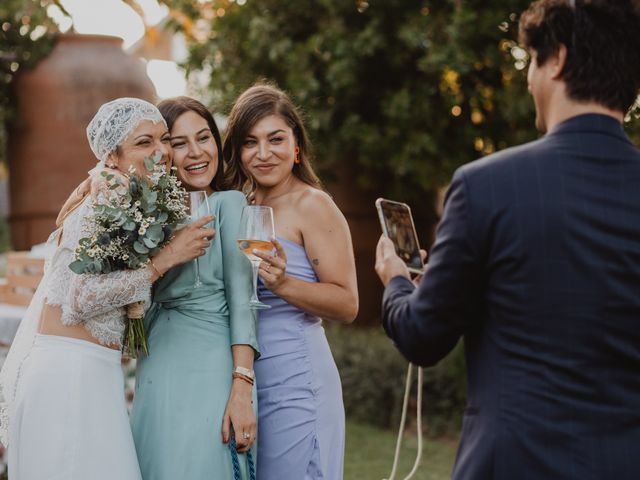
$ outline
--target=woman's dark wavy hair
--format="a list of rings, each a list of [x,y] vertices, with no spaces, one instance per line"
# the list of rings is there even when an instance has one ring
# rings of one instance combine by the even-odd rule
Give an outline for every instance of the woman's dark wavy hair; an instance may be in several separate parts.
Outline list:
[[[527,48],[536,51],[538,65],[542,66],[563,44],[567,50],[567,57],[562,76],[566,84],[569,97],[576,101],[592,101],[617,111],[627,112],[637,99],[640,89],[640,0],[537,0],[521,16],[519,24],[519,41]]]
[[[157,106],[165,120],[169,131],[171,131],[172,127],[177,119],[186,112],[191,111],[202,117],[207,123],[216,143],[218,154],[218,165],[214,176],[210,184],[211,188],[215,191],[224,190],[224,167],[222,143],[218,127],[210,111],[200,102],[192,98],[183,96],[162,100]]]
[[[299,155],[300,163],[294,163],[292,173],[303,182],[315,188],[322,189],[322,185],[311,164],[311,144],[300,114],[288,95],[273,85],[264,82],[260,82],[245,91],[239,96],[231,110],[227,126],[223,149],[225,159],[227,166],[225,173],[225,184],[227,188],[239,190],[250,197],[254,192],[256,187],[255,182],[242,165],[241,154],[243,143],[254,125],[263,118],[270,115],[277,115],[283,118],[292,130],[299,148]]]

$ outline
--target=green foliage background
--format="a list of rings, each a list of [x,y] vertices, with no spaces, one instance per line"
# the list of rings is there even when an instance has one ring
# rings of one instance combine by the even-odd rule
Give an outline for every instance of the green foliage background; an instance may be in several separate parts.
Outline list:
[[[358,185],[404,200],[424,199],[424,192],[447,183],[455,168],[484,154],[535,138],[533,105],[526,88],[525,63],[515,42],[518,16],[529,4],[531,0],[355,0],[327,0],[286,2],[281,0],[219,0],[203,5],[196,0],[165,0],[174,10],[174,25],[186,33],[190,47],[186,70],[206,72],[208,100],[216,111],[227,112],[237,94],[261,78],[270,79],[289,92],[304,109],[315,144],[321,173],[329,181],[338,164],[348,163],[357,173]],[[640,131],[636,121],[635,135]]]
[[[396,429],[399,424],[408,363],[395,348],[380,328],[366,329],[325,324],[327,335],[336,364],[340,372],[346,416],[351,421],[368,423],[379,427]],[[462,413],[466,403],[466,372],[463,343],[461,341],[453,351],[435,367],[424,370],[423,403],[424,428],[431,436],[458,432],[461,424]],[[409,405],[408,428],[415,430],[415,417],[417,398],[417,369],[414,368],[412,393]]]
[[[200,95],[216,111],[226,113],[239,93],[259,79],[269,79],[289,92],[303,109],[316,147],[317,164],[324,179],[332,181],[342,165],[355,172],[358,185],[382,194],[413,202],[425,199],[424,193],[447,183],[455,168],[480,156],[537,137],[533,124],[533,105],[526,90],[525,59],[515,43],[518,15],[529,5],[530,0],[303,0],[292,2],[280,0],[160,0],[171,8],[170,25],[185,33],[190,51],[184,66],[188,72],[203,72],[207,82]],[[19,71],[30,66],[49,52],[57,28],[45,13],[50,4],[64,9],[57,0],[2,0],[0,14],[0,125],[9,120],[14,108],[10,83]],[[640,142],[640,121],[628,123],[628,130],[636,142]],[[0,128],[0,152],[4,144],[5,130]],[[135,8],[136,0],[122,0]]]

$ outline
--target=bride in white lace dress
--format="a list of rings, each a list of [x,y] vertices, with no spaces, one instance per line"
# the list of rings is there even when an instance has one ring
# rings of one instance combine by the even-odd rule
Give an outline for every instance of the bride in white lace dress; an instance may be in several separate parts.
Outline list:
[[[91,214],[93,200],[90,194],[68,213],[61,228],[49,238],[58,245],[13,343],[0,375],[0,439],[8,449],[9,478],[13,480],[39,480],[54,479],[77,480],[140,480],[140,474],[126,410],[120,348],[124,329],[125,305],[138,301],[149,301],[152,283],[172,266],[189,261],[202,254],[214,232],[203,227],[209,217],[183,228],[155,258],[149,267],[134,271],[119,271],[108,274],[75,274],[69,268],[82,233],[84,220]],[[100,161],[96,171],[107,168],[126,173],[131,166],[144,173],[143,158],[161,152],[165,162],[169,162],[168,131],[161,115],[153,104],[137,99],[118,99],[103,105],[87,128],[90,146]],[[92,191],[100,198],[100,180],[94,180]]]

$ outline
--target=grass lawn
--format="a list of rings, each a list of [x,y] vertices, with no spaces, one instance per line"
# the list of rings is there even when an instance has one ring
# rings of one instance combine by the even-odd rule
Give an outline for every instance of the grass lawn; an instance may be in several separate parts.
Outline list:
[[[396,440],[396,432],[384,430],[364,424],[347,422],[345,465],[345,480],[381,480],[389,476],[392,466]],[[420,466],[413,479],[420,480],[449,480],[457,446],[457,438],[448,437],[439,439],[425,438],[423,442],[424,449]],[[417,439],[414,434],[407,433],[402,441],[402,450],[396,480],[401,480],[409,473],[415,458],[417,446]]]

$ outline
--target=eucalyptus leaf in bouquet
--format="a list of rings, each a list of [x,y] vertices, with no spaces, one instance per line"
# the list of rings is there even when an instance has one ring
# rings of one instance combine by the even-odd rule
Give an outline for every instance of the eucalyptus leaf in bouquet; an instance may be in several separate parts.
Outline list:
[[[186,193],[179,180],[160,163],[161,154],[144,158],[145,168],[151,173],[147,176],[139,176],[132,168],[126,177],[117,176],[106,171],[100,172],[104,179],[103,187],[97,194],[94,202],[92,215],[86,219],[83,235],[75,252],[75,259],[68,267],[77,274],[105,274],[116,271],[129,269],[133,270],[146,267],[163,246],[167,244],[178,225],[184,222],[189,214],[183,200]],[[142,319],[144,312],[140,305],[132,304],[128,306],[128,323],[122,348],[134,359],[140,350],[148,354]]]

